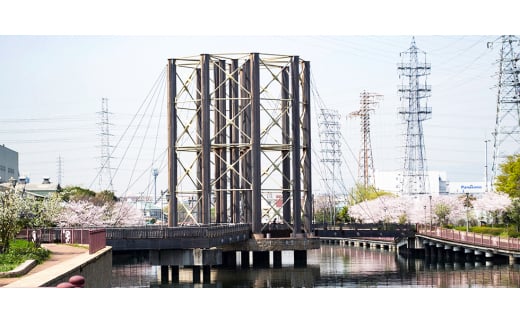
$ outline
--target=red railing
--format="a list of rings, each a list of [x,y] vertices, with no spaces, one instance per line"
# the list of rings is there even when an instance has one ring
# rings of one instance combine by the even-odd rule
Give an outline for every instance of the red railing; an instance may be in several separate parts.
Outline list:
[[[92,254],[106,247],[106,230],[104,229],[97,229],[95,230],[89,230],[89,254]]]
[[[106,247],[106,229],[84,229],[62,228],[44,228],[42,229],[24,229],[17,235],[20,237],[25,237],[28,241],[32,241],[40,243],[54,243],[77,244],[82,244],[89,245],[89,253],[92,254]]]
[[[520,239],[516,238],[508,238],[479,233],[470,232],[448,229],[432,226],[432,227],[424,225],[417,225],[417,234],[419,234],[427,236],[460,243],[505,250],[512,251],[520,251]]]

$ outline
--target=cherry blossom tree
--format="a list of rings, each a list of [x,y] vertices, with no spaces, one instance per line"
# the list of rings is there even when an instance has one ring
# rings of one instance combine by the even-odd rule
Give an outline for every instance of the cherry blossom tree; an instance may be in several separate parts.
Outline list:
[[[141,211],[136,208],[133,204],[126,201],[122,201],[115,203],[109,215],[105,220],[105,225],[112,226],[131,226],[144,225],[145,221],[144,217]]]
[[[88,201],[78,200],[80,201],[71,201],[65,204],[63,211],[58,217],[57,219],[61,226],[76,227],[98,227],[103,225],[103,219],[107,206],[105,205],[101,206],[97,206],[92,203]]]
[[[483,194],[472,203],[476,211],[480,213],[480,218],[487,222],[491,222],[498,223],[498,217],[512,204],[512,200],[507,194],[499,192],[494,192],[490,191]]]

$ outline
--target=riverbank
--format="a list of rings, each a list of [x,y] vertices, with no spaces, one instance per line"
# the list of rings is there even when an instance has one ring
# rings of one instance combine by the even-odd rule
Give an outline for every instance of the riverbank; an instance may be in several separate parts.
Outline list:
[[[8,285],[14,284],[11,287],[34,287],[32,286],[19,286],[14,283],[22,281],[29,283],[31,282],[31,278],[35,275],[51,268],[60,269],[55,267],[82,255],[88,255],[89,252],[87,248],[80,246],[76,246],[65,244],[42,244],[42,246],[51,252],[50,258],[41,264],[35,266],[28,272],[21,276],[17,277],[0,278],[0,287],[9,287]]]

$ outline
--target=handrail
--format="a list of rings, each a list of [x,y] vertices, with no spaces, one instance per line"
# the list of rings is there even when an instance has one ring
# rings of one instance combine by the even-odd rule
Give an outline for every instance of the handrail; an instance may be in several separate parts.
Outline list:
[[[418,225],[417,228],[417,234],[438,238],[445,240],[473,245],[483,247],[496,248],[511,251],[520,251],[520,239],[507,237],[494,236],[487,234],[461,231],[457,230],[443,228],[434,226]]]

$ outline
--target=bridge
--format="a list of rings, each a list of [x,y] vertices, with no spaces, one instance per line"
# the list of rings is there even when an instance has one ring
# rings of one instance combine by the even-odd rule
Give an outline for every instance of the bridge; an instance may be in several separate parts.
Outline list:
[[[495,236],[470,232],[461,231],[426,225],[418,225],[414,240],[403,241],[399,246],[407,244],[410,249],[423,250],[426,257],[434,257],[448,261],[468,260],[497,261],[508,260],[510,264],[518,263],[520,259],[520,239],[514,238]]]

